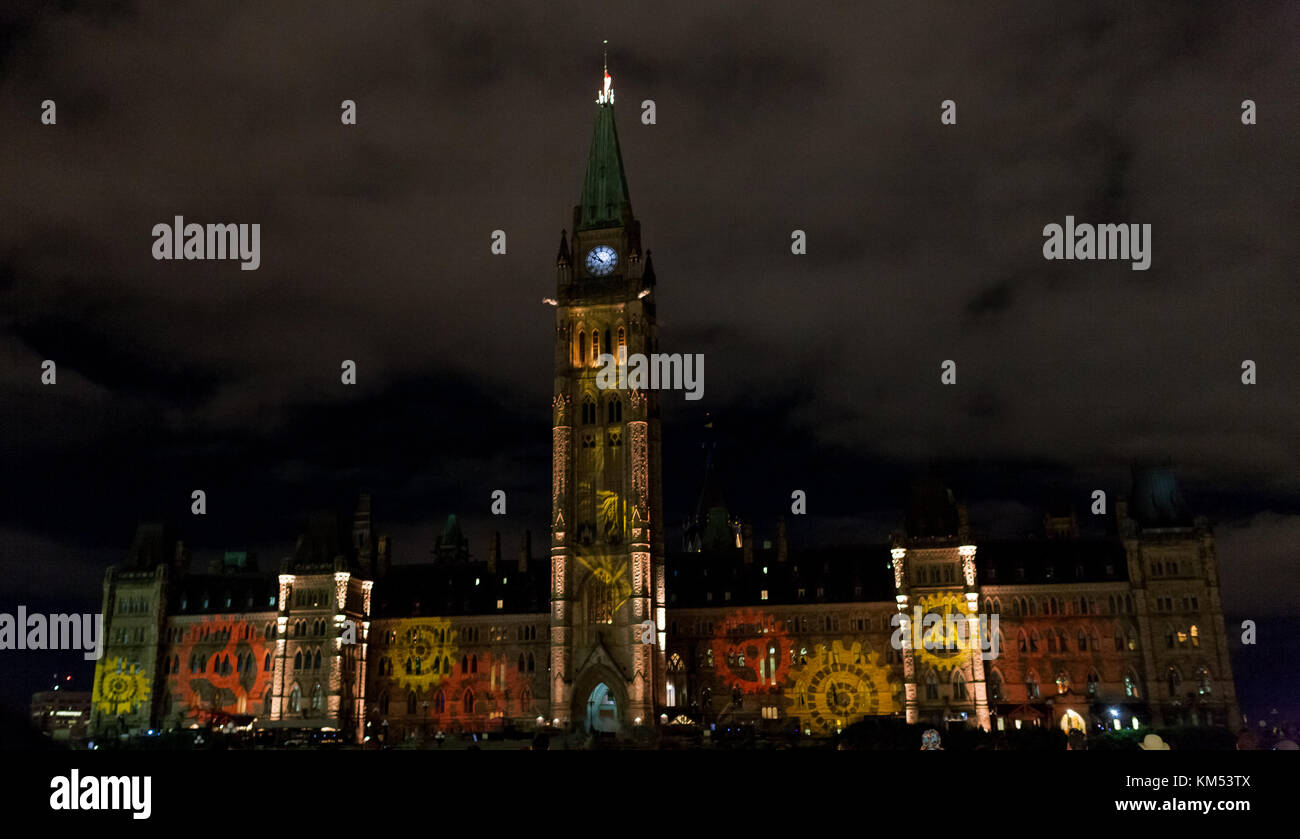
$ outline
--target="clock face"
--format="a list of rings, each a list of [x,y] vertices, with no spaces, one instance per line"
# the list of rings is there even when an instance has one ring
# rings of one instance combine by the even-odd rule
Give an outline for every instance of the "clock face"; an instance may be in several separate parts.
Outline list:
[[[606,276],[613,271],[617,263],[617,254],[614,249],[606,245],[598,245],[589,251],[586,258],[586,267],[593,276]]]

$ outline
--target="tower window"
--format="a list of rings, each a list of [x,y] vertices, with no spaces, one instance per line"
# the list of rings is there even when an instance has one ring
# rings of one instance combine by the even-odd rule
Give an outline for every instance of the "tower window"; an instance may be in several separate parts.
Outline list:
[[[578,341],[578,363],[580,366],[582,362],[586,357],[586,351],[587,345],[585,332],[579,332]]]
[[[607,421],[610,423],[622,422],[622,403],[620,399],[614,398],[607,403]]]
[[[592,348],[591,359],[593,362],[597,361],[600,351],[600,334],[599,330],[593,330],[591,344]]]

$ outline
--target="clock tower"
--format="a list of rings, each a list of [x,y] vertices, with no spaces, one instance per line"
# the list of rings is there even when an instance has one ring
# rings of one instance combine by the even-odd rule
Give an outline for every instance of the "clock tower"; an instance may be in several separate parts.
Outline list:
[[[574,208],[572,234],[562,232],[556,264],[557,285],[554,362],[552,511],[551,518],[551,718],[579,731],[623,732],[655,724],[663,690],[666,594],[661,478],[661,435],[657,392],[602,388],[609,380],[597,376],[609,358],[657,351],[653,270],[649,251],[642,252],[639,222],[633,217],[616,129],[612,80],[606,69],[579,205]]]

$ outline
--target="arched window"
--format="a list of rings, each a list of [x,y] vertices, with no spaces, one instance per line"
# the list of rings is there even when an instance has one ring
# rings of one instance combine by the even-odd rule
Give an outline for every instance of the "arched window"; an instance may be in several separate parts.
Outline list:
[[[604,354],[612,354],[611,342],[612,338],[612,333],[607,329],[604,334]]]
[[[1028,652],[1028,637],[1023,629],[1018,632],[1018,648],[1020,652]]]
[[[294,666],[295,670],[302,669],[303,658],[302,651],[295,652],[294,661]]]
[[[599,330],[593,330],[592,333],[591,359],[594,363],[598,359],[600,352],[600,342],[599,338],[600,334]]]
[[[619,327],[618,332],[618,351],[616,357],[621,361],[626,358],[626,339],[624,327]]]
[[[1030,700],[1038,699],[1040,695],[1038,680],[1036,673],[1032,669],[1027,672],[1026,681],[1027,698]]]
[[[1031,652],[1038,652],[1039,648],[1039,635],[1036,629],[1032,629],[1029,638]]]
[[[387,715],[389,712],[389,695],[385,692],[381,692],[379,699],[379,711],[381,715]]]
[[[578,338],[578,350],[577,363],[579,367],[585,362],[587,345],[585,332],[580,331]]]
[[[1003,679],[1000,671],[993,669],[989,675],[988,682],[988,695],[990,700],[997,701],[1002,699]]]
[[[1013,598],[1012,601],[1013,605],[1012,610],[1013,617],[1021,617],[1021,602],[1019,598]]]
[[[617,423],[622,421],[622,403],[620,399],[616,398],[612,398],[607,404],[607,423]]]
[[[311,707],[313,711],[318,711],[322,709],[324,704],[324,691],[320,683],[316,683],[313,689],[311,700]]]
[[[522,673],[525,672],[526,662],[525,655],[521,653],[518,660],[518,672]]]
[[[594,400],[589,394],[584,397],[581,413],[581,421],[584,425],[596,423],[596,405]]]
[[[1126,646],[1129,651],[1136,651],[1138,648],[1137,638],[1135,630],[1131,627],[1129,627],[1126,633]]]
[[[477,658],[476,654],[471,656],[470,663],[470,672],[477,674]]]
[[[527,672],[532,673],[535,671],[535,661],[533,653],[529,652],[527,656]]]
[[[1078,649],[1081,651],[1089,650],[1087,633],[1081,627],[1078,631],[1077,637]]]
[[[462,698],[462,711],[466,714],[472,714],[474,705],[474,696],[471,690],[466,690]]]
[[[937,678],[933,670],[929,670],[926,675],[925,684],[925,692],[927,700],[938,700],[938,689]]]
[[[1175,636],[1173,628],[1166,624],[1165,631],[1166,648],[1171,649],[1175,647]]]
[[[461,668],[462,675],[469,673],[469,660],[468,655],[463,655],[462,659]]]
[[[446,703],[445,693],[440,690],[435,697],[434,705],[436,713],[441,714],[445,713]]]
[[[1206,667],[1200,667],[1197,671],[1197,681],[1198,691],[1200,695],[1211,695],[1211,679],[1209,671]]]
[[[322,655],[319,649],[315,652],[313,664],[313,669],[317,670],[321,669],[322,661]]]
[[[954,701],[965,701],[967,697],[966,682],[961,670],[954,670],[952,682],[953,698]]]
[[[1199,629],[1197,625],[1193,624],[1190,628],[1190,637],[1192,648],[1199,648],[1199,641],[1200,637],[1199,633]]]
[[[1126,698],[1140,698],[1140,694],[1138,684],[1136,677],[1131,670],[1124,677],[1125,694]]]
[[[1091,670],[1088,675],[1087,680],[1087,693],[1089,697],[1096,697],[1100,678],[1096,670]]]
[[[1057,642],[1056,633],[1049,631],[1048,634],[1048,652],[1057,652],[1058,648]]]
[[[1071,683],[1069,675],[1064,671],[1058,671],[1055,681],[1058,693],[1059,694],[1063,694],[1069,691]]]
[[[292,713],[298,713],[301,709],[302,693],[300,685],[296,681],[290,693],[289,702],[289,711]]]
[[[1176,697],[1181,683],[1181,677],[1176,668],[1170,666],[1166,673],[1166,681],[1169,697]]]

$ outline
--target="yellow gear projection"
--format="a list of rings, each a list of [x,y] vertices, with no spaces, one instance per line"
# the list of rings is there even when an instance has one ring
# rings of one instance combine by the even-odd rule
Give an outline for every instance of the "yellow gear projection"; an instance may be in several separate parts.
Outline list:
[[[790,677],[791,686],[786,691],[786,716],[799,720],[800,730],[810,730],[815,734],[831,734],[857,720],[868,716],[889,715],[898,710],[890,683],[892,671],[881,663],[877,653],[863,650],[862,644],[856,641],[847,647],[837,639],[832,645],[828,663],[824,663],[820,654],[793,670]]]
[[[396,639],[386,652],[392,663],[392,677],[408,690],[423,691],[436,685],[450,675],[451,668],[457,664],[456,632],[452,629],[450,618],[425,618],[401,622],[396,630]]]
[[[607,555],[586,556],[580,551],[575,551],[573,557],[584,567],[591,571],[591,575],[610,597],[610,610],[615,613],[631,596],[632,588],[627,578],[628,560],[625,556],[621,558]]]
[[[150,697],[150,682],[142,667],[131,673],[131,667],[119,658],[100,661],[92,692],[92,702],[102,713],[115,716],[129,714]]]
[[[931,614],[939,615],[942,623],[927,630],[923,624],[919,627],[921,643],[915,645],[914,654],[917,663],[925,662],[932,668],[948,669],[966,663],[970,650],[980,651],[978,635],[968,638],[957,636],[950,630],[947,620],[948,614],[965,623],[969,615],[963,598],[955,593],[947,592],[925,596],[916,601],[921,608],[923,618]],[[926,648],[925,640],[930,640],[931,649]],[[913,629],[914,640],[917,634]]]

